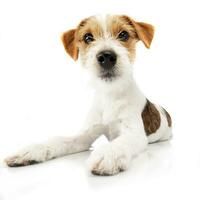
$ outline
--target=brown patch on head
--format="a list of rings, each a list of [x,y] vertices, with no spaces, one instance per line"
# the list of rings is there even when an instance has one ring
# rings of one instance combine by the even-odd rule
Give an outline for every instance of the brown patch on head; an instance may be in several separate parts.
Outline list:
[[[103,37],[103,32],[102,28],[100,24],[96,18],[97,17],[89,17],[81,22],[77,28],[76,34],[77,44],[78,48],[80,49],[80,53],[82,56],[82,63],[85,63],[86,61],[87,56],[86,56],[90,48],[96,44],[95,41],[100,38]],[[87,43],[84,41],[84,37],[86,34],[90,34],[93,36],[94,40],[94,42]]]
[[[112,37],[118,40],[118,37],[121,32],[124,31],[128,32],[129,36],[129,39],[126,41],[118,41],[127,49],[128,49],[130,61],[131,59],[132,61],[135,57],[135,45],[138,40],[135,27],[127,20],[125,16],[117,15],[113,15],[115,16],[109,16],[108,19],[108,29]]]
[[[95,17],[90,17],[85,19],[80,22],[76,29],[73,29],[66,32],[62,34],[61,38],[65,48],[66,52],[75,60],[79,59],[78,58],[78,53],[80,48],[81,49],[85,50],[86,53],[87,49],[90,45],[86,44],[83,39],[85,34],[90,33],[95,37],[93,38],[98,38],[102,36],[103,34],[100,24],[98,22]]]
[[[142,117],[144,128],[147,135],[148,136],[156,132],[158,128],[159,128],[161,123],[161,119],[159,111],[157,109],[154,104],[152,104],[148,99],[147,101],[143,111],[141,115]]]
[[[124,30],[128,32],[132,38],[133,39],[137,39],[136,36],[136,31],[133,25],[128,22],[124,16],[119,15],[115,15],[113,16],[108,16],[108,20],[107,24],[109,31],[113,37],[117,39],[118,36],[120,32],[124,31]]]
[[[129,57],[132,61],[135,56],[135,45],[138,40],[141,40],[147,48],[149,48],[153,38],[154,30],[153,26],[149,24],[141,22],[136,22],[131,18],[125,15],[116,15],[112,16],[109,16],[108,19],[108,27],[109,31],[113,37],[117,39],[117,38],[122,31],[126,31],[128,32],[130,37],[129,38],[128,40],[124,42],[122,41],[120,42],[123,46],[127,48],[129,53]]]
[[[153,39],[154,33],[154,27],[150,24],[142,22],[137,22],[135,21],[131,18],[125,15],[121,17],[129,24],[129,25],[134,27],[137,34],[138,39],[142,41],[147,48],[150,48],[151,43]]]
[[[103,32],[101,27],[99,23],[95,17],[91,17],[82,21],[77,28],[77,32],[76,35],[79,48],[86,50],[87,50],[88,46],[89,48],[91,44],[86,44],[83,39],[85,34],[89,33],[92,34],[95,40],[103,36]]]
[[[170,114],[163,108],[162,108],[166,117],[168,124],[169,127],[173,126],[172,125],[172,120]]]

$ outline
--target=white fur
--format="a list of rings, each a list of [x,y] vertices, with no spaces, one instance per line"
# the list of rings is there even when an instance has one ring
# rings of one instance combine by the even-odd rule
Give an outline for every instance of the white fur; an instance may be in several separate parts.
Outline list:
[[[6,159],[8,165],[20,164],[29,160],[33,160],[41,162],[57,157],[82,151],[88,150],[93,142],[101,135],[104,134],[110,141],[110,143],[93,151],[88,162],[89,168],[93,173],[100,174],[115,174],[122,170],[126,170],[128,168],[132,158],[146,149],[148,142],[150,143],[171,138],[171,130],[168,126],[166,119],[161,108],[157,107],[160,112],[161,118],[161,125],[157,132],[147,137],[145,132],[141,115],[142,112],[146,103],[146,98],[141,92],[137,86],[132,76],[132,64],[129,58],[127,49],[124,47],[115,39],[109,36],[106,27],[106,18],[101,18],[98,16],[97,18],[104,30],[104,36],[95,42],[86,55],[80,49],[80,58],[84,67],[90,72],[91,78],[91,84],[95,87],[96,91],[94,102],[83,129],[78,135],[71,138],[56,138],[44,144],[31,146]],[[117,57],[117,72],[119,75],[115,80],[111,81],[102,80],[98,76],[99,71],[96,56],[98,52],[109,49],[116,51]]]

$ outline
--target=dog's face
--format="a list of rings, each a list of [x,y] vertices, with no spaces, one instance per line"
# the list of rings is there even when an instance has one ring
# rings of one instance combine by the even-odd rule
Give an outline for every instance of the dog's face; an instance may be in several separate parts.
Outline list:
[[[140,22],[136,22],[128,16],[122,15],[108,15],[104,17],[98,16],[93,16],[83,20],[79,24],[76,29],[69,30],[62,35],[62,40],[65,48],[68,54],[75,60],[77,60],[79,56],[83,66],[86,67],[92,73],[93,77],[106,83],[115,81],[116,80],[130,75],[132,71],[131,63],[133,63],[135,56],[135,45],[137,41],[141,40],[147,48],[149,48],[153,37],[154,30],[152,25]]]

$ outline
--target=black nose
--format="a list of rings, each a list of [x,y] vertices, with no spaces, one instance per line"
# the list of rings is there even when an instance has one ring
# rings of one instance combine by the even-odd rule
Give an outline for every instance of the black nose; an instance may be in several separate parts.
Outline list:
[[[116,63],[117,58],[116,54],[112,51],[103,51],[97,54],[97,56],[98,64],[99,62],[100,66],[104,68],[105,69],[109,69],[113,67],[114,67],[114,66]]]

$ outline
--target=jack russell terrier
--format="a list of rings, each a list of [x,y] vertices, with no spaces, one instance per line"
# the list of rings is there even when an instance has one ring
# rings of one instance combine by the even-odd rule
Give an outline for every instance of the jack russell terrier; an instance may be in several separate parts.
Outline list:
[[[147,48],[150,48],[154,33],[154,29],[152,25],[141,22],[137,22],[131,18],[125,15],[108,15],[104,16],[93,16],[82,20],[76,28],[63,33],[62,40],[66,51],[75,61],[79,58],[84,68],[86,68],[91,76],[91,83],[96,92],[92,108],[86,121],[85,125],[77,135],[72,137],[63,137],[55,138],[43,144],[39,144],[28,146],[6,160],[7,165],[11,167],[24,166],[46,161],[58,157],[89,150],[93,142],[100,136],[104,134],[110,142],[109,143],[94,150],[91,154],[88,161],[89,169],[93,174],[100,175],[114,175],[128,168],[133,157],[144,151],[149,143],[167,140],[172,136],[171,128],[172,124],[170,116],[165,109],[152,103],[145,97],[136,84],[132,75],[133,70],[132,65],[135,59],[136,45],[137,41],[142,41]]]

